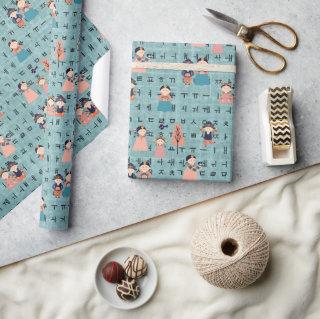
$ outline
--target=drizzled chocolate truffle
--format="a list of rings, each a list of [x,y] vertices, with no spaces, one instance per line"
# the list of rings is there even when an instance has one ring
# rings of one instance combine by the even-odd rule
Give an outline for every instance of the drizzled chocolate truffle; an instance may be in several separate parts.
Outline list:
[[[123,267],[118,263],[114,261],[111,261],[104,266],[102,270],[102,274],[105,280],[111,283],[120,283],[123,278],[125,277],[125,272]]]
[[[143,276],[147,273],[147,270],[148,268],[146,263],[142,257],[138,255],[134,255],[127,258],[124,263],[125,273],[126,273],[128,277],[136,279],[137,278],[139,278]]]
[[[135,279],[131,278],[126,278],[121,281],[121,283],[117,284],[116,289],[117,295],[123,300],[128,301],[132,301],[138,298],[140,294],[140,287]]]

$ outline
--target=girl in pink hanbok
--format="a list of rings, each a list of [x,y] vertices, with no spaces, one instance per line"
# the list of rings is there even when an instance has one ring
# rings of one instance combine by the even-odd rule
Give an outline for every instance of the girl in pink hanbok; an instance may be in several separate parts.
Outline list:
[[[63,157],[62,158],[62,162],[67,163],[67,162],[71,162],[72,158],[73,144],[71,140],[70,139],[65,141]]]
[[[232,87],[230,83],[223,83],[221,86],[221,92],[219,100],[219,103],[224,104],[232,104],[234,99],[234,97],[232,93]]]
[[[184,180],[193,181],[198,179],[198,171],[200,167],[197,164],[197,160],[195,156],[193,155],[188,155],[186,158],[186,167],[183,174],[182,179]]]
[[[49,93],[48,92],[49,87],[47,82],[45,78],[43,77],[39,77],[38,81],[38,85],[42,88],[45,93]]]
[[[146,136],[147,132],[146,128],[143,126],[139,126],[136,130],[137,136],[134,144],[132,150],[136,152],[144,152],[148,151],[148,145]]]
[[[15,152],[16,149],[14,145],[12,145],[10,139],[3,137],[5,136],[0,135],[0,153],[6,158],[8,157]]]
[[[72,68],[68,68],[66,71],[66,81],[64,83],[62,90],[65,92],[73,92],[74,90],[74,70]]]
[[[164,158],[165,156],[165,139],[164,137],[160,135],[155,141],[156,146],[154,156],[158,158]]]
[[[28,87],[27,83],[22,81],[18,85],[19,90],[22,92],[28,104],[30,104],[37,100],[39,96],[38,95],[37,93],[30,88]]]

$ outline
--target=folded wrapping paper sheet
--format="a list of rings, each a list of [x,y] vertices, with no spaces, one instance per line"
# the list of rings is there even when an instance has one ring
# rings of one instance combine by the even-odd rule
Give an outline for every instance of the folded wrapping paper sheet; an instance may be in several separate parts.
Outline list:
[[[62,176],[65,195],[69,193],[71,162],[48,161],[46,146],[48,139],[52,139],[49,156],[51,158],[56,150],[56,158],[60,157],[63,149],[62,159],[66,160],[70,159],[72,147],[75,154],[88,144],[107,126],[106,112],[100,112],[101,103],[105,97],[101,92],[107,92],[106,83],[100,83],[104,88],[92,87],[92,83],[97,83],[100,78],[96,64],[103,73],[108,74],[108,70],[101,69],[108,63],[110,44],[98,31],[94,25],[82,13],[80,22],[80,14],[74,15],[81,7],[81,0],[42,1],[6,0],[0,8],[1,30],[0,48],[2,57],[0,64],[0,207],[0,219],[4,216],[41,184],[44,175],[45,186],[44,190],[49,189],[52,195],[54,180],[46,174],[51,171]],[[68,227],[62,219],[57,226],[54,221],[60,220],[55,215],[45,216],[56,210],[53,203],[49,211],[50,203],[41,205],[41,223],[44,227],[56,229]],[[76,45],[74,49],[80,48],[80,60],[77,66],[73,58],[69,59],[68,50],[73,54],[65,37],[69,20],[77,19],[77,25],[69,29],[79,41],[71,39]],[[63,133],[60,137],[50,135],[51,121],[58,124]],[[63,99],[67,100],[63,108],[66,113],[64,117],[59,116],[57,106],[64,104]],[[74,131],[74,143],[66,143],[66,139],[71,140]],[[64,20],[63,26],[59,26],[59,18]],[[77,103],[69,103],[70,99],[77,99]],[[59,6],[63,6],[63,12],[59,14]],[[81,37],[77,35],[81,28]],[[68,210],[63,211],[67,217]],[[51,51],[51,42],[54,47]]]
[[[63,0],[56,0],[55,5],[56,11],[54,19],[55,26],[52,30],[51,35],[51,52],[50,60],[48,96],[45,103],[46,125],[44,138],[45,140],[45,158],[43,170],[42,191],[40,219],[40,226],[45,228],[63,230],[68,228],[70,205],[72,166],[74,135],[74,125],[76,117],[76,106],[78,95],[78,82],[74,82],[74,75],[79,73],[80,43],[82,3],[74,3],[68,4]]]
[[[134,42],[132,53],[133,66],[132,71],[130,99],[131,99],[130,112],[129,151],[128,176],[132,178],[146,178],[192,180],[230,181],[232,177],[232,137],[235,76],[235,47],[231,45],[209,44]]]

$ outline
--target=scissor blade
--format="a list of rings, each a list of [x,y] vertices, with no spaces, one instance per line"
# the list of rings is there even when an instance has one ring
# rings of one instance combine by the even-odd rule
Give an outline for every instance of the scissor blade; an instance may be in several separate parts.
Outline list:
[[[240,28],[240,24],[234,19],[224,14],[214,10],[206,8],[208,9],[206,9],[213,17],[213,19],[214,21],[230,31],[236,34],[237,34]]]

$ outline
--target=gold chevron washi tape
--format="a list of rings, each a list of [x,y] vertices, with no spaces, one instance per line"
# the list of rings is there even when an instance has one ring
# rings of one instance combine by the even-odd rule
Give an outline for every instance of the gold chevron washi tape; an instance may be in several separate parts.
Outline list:
[[[269,116],[271,132],[272,146],[273,150],[280,150],[278,151],[288,150],[291,146],[291,131],[289,119],[289,100],[288,95],[291,87],[276,87],[274,88],[269,88]]]

